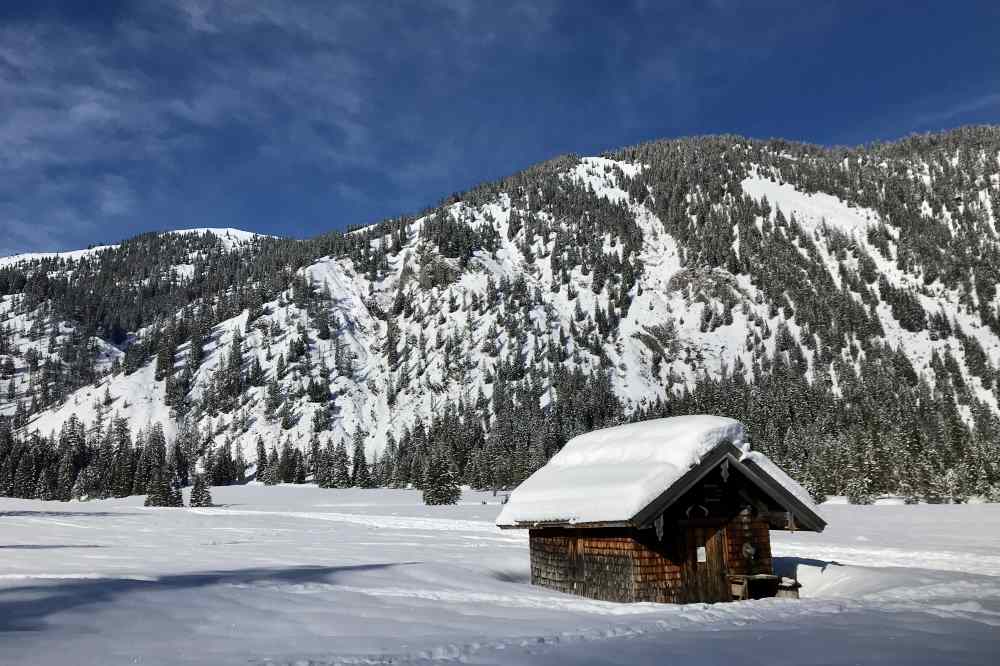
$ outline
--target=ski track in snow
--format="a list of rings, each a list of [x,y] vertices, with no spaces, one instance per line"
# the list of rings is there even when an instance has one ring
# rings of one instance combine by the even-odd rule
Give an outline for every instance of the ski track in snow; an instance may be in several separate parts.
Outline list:
[[[494,525],[480,521],[473,521],[376,515],[324,512],[268,511],[208,508],[210,509],[191,509],[192,513],[207,515],[243,515],[276,516],[309,520],[317,520],[347,523],[381,529],[422,530],[453,532],[486,532],[497,535],[498,530]],[[512,535],[508,540],[515,541],[522,541],[525,539]]]
[[[845,546],[794,544],[777,541],[774,546],[775,555],[782,556],[818,557],[840,563],[862,566],[878,561],[881,566],[928,569],[1000,576],[1000,556],[946,551],[919,551],[897,548],[864,548]],[[491,524],[478,521],[330,512],[279,511],[208,508],[204,509],[190,509],[190,513],[219,516],[265,516],[347,523],[377,529],[383,529],[488,533],[495,536],[492,540],[519,543],[526,541],[525,531],[500,531]],[[146,509],[163,511],[168,509]]]
[[[596,644],[592,647],[600,651],[600,643],[613,639],[664,638],[675,632],[718,632],[768,623],[786,623],[800,619],[821,620],[825,616],[876,611],[884,613],[918,613],[940,618],[979,623],[991,627],[1000,627],[1000,612],[985,610],[976,602],[932,605],[912,603],[874,603],[841,601],[800,601],[764,600],[755,602],[752,612],[738,604],[692,604],[681,606],[667,606],[648,604],[653,609],[636,609],[640,604],[623,607],[629,609],[604,614],[625,616],[657,614],[654,619],[634,620],[625,625],[586,626],[573,630],[549,634],[534,634],[496,641],[443,644],[420,651],[372,657],[343,655],[328,661],[307,660],[278,661],[268,660],[264,663],[283,666],[341,664],[397,664],[439,662],[467,662],[484,656],[488,663],[502,663],[505,654],[526,649],[535,652],[555,651],[560,647],[583,643]],[[589,612],[586,604],[552,604],[548,604],[543,608]],[[522,600],[499,599],[499,603],[507,603],[516,607],[537,607]],[[402,591],[386,590],[374,596],[407,597]],[[428,595],[428,599],[453,603],[457,599]],[[595,601],[589,608],[598,613],[604,612]],[[371,590],[358,590],[362,594],[374,594]],[[552,663],[566,663],[557,658]],[[665,663],[654,659],[649,663]],[[473,597],[464,600],[472,603]]]

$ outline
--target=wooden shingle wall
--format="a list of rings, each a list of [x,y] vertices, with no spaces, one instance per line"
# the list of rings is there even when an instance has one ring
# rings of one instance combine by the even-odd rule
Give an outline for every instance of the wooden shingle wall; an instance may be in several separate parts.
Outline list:
[[[656,542],[655,535],[650,532],[652,539],[633,530],[592,530],[541,529],[530,531],[531,583],[564,592],[601,600],[624,602],[646,601],[673,602],[678,600],[677,592],[681,581],[680,568],[666,554],[664,544]]]
[[[635,600],[635,590],[632,580],[635,543],[629,536],[591,535],[583,536],[576,530],[532,530],[530,538],[532,583],[561,591],[591,598],[626,602]]]

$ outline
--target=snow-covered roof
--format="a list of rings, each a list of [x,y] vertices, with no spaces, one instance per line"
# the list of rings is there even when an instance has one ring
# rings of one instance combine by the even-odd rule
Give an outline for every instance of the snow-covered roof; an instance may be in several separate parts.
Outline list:
[[[755,463],[756,469],[810,511],[816,512],[807,492],[763,455],[749,450],[743,424],[731,418],[708,415],[691,415],[645,421],[594,431],[572,439],[545,465],[515,489],[497,520],[498,526],[507,527],[538,523],[567,523],[571,524],[614,523],[632,520],[717,448],[725,446],[729,451],[742,450],[742,458]]]

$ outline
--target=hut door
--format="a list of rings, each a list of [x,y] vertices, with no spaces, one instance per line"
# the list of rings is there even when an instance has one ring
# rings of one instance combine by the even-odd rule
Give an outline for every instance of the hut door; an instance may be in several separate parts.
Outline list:
[[[713,525],[700,524],[686,526],[687,558],[684,569],[686,594],[681,595],[689,602],[707,602],[730,601],[732,597],[725,560],[725,532],[723,524]]]

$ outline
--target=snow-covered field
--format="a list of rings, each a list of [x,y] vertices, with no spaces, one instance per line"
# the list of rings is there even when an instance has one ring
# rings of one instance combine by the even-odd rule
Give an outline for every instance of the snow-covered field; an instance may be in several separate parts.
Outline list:
[[[141,498],[74,503],[0,499],[0,664],[284,664],[461,662],[479,664],[663,664],[845,664],[850,663],[993,664],[1000,649],[1000,505],[940,506],[823,506],[830,525],[825,534],[773,532],[776,561],[786,575],[797,567],[805,598],[708,605],[619,605],[568,596],[529,586],[526,534],[495,529],[499,506],[490,495],[466,492],[458,507],[423,507],[418,492],[249,486],[212,489],[218,509],[144,509]]]

